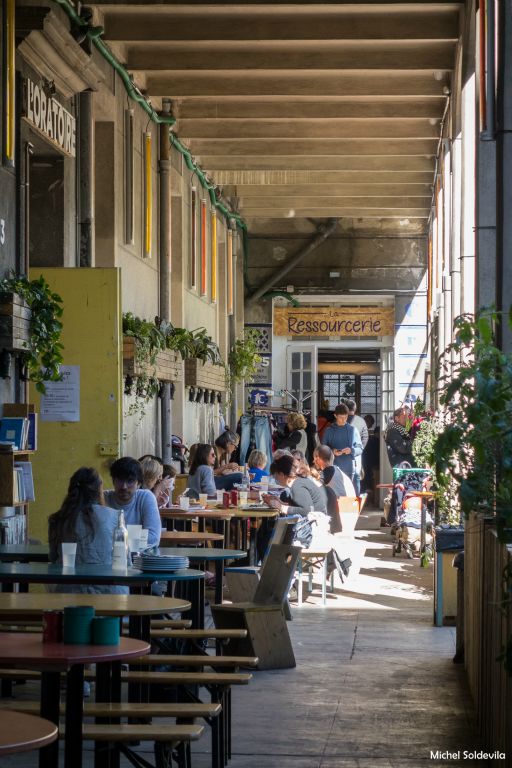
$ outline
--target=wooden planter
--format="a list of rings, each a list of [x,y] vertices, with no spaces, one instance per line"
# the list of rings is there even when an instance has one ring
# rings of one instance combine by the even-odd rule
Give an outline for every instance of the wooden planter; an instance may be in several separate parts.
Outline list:
[[[135,377],[139,376],[143,373],[156,376],[160,381],[178,382],[183,380],[183,362],[174,351],[168,350],[159,352],[156,358],[155,365],[155,372],[143,369],[135,360],[135,341],[133,337],[127,336],[123,336],[123,374]]]
[[[225,374],[225,370],[223,366],[215,365],[209,362],[204,363],[198,359],[194,358],[185,360],[185,386],[191,386],[198,387],[223,393],[226,389]]]
[[[10,351],[24,351],[29,347],[30,337],[30,324],[31,312],[25,301],[17,294],[9,292],[0,293],[0,349],[6,349]]]

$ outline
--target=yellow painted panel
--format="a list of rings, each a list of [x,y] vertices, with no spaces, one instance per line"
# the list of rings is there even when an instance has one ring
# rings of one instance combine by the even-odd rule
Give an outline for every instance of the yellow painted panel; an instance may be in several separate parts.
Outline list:
[[[36,502],[30,505],[29,520],[29,536],[47,541],[47,517],[58,509],[66,493],[70,476],[81,466],[93,466],[99,471],[108,487],[109,479],[108,467],[113,458],[119,455],[122,425],[122,331],[120,301],[120,273],[119,269],[83,268],[33,268],[30,273],[31,279],[43,275],[53,290],[62,296],[64,306],[63,325],[64,365],[80,365],[80,422],[39,422],[38,450],[33,459]],[[40,396],[32,385],[30,398],[40,414]]]

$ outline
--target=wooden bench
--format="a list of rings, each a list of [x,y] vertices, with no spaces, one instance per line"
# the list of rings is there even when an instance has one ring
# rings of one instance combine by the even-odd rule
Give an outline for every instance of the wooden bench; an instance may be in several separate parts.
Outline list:
[[[122,682],[157,685],[179,686],[179,691],[189,701],[198,703],[202,702],[190,687],[195,686],[203,687],[209,692],[211,703],[221,704],[222,711],[218,719],[220,735],[218,745],[220,756],[219,766],[223,766],[231,756],[231,685],[247,685],[252,678],[252,673],[228,672],[188,672],[130,671],[121,673]],[[217,743],[212,750],[212,761],[214,760]],[[216,735],[216,729],[212,728],[212,742]]]
[[[147,718],[159,717],[176,719],[178,725],[193,724],[196,718],[202,718],[211,727],[212,735],[212,768],[221,768],[221,761],[224,750],[220,720],[222,708],[220,703],[197,702],[175,703],[146,702],[134,703],[120,702],[122,703],[84,703],[84,716],[108,719],[117,721],[123,718]],[[27,713],[38,713],[40,709],[40,701],[27,701],[5,700],[1,702],[0,709],[14,710]],[[141,740],[151,740],[151,731],[146,730],[147,737]],[[65,714],[65,704],[61,704],[61,715]],[[91,738],[88,731],[84,731],[84,738]],[[113,727],[118,728],[117,722]]]
[[[95,742],[98,749],[98,742],[104,742],[108,744],[115,744],[117,748],[133,764],[140,765],[137,754],[128,746],[134,742],[149,741],[154,743],[155,755],[155,768],[162,768],[170,763],[169,759],[173,750],[177,751],[179,763],[186,768],[191,768],[190,742],[200,738],[204,730],[204,726],[198,725],[170,725],[166,723],[156,725],[150,724],[109,724],[83,724],[82,729],[82,737],[84,741],[90,740]]]
[[[213,668],[237,668],[241,666],[248,667],[256,667],[258,664],[258,657],[236,656],[221,656],[206,654],[195,655],[179,654],[148,654],[148,655],[137,658],[137,665],[151,666],[164,665],[187,667],[200,667],[209,666]]]
[[[174,630],[160,629],[151,631],[151,640],[155,640],[164,653],[167,649],[164,640],[182,641],[184,649],[193,649],[199,653],[204,653],[204,643],[211,639],[215,640],[217,654],[221,655],[224,647],[231,641],[244,639],[247,635],[247,629],[221,629],[211,628],[207,629]]]

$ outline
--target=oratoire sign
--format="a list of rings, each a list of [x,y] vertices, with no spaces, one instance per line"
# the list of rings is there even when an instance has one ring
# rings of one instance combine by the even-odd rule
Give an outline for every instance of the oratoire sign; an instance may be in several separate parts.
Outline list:
[[[50,141],[66,154],[72,157],[76,156],[76,122],[74,116],[63,107],[56,97],[46,93],[44,89],[27,77],[26,87],[25,119],[37,129]]]
[[[321,337],[332,336],[354,336],[363,337],[390,336],[394,335],[394,307],[366,306],[356,306],[334,307],[311,306],[307,307],[274,307],[273,324],[273,334],[279,336],[317,336]]]

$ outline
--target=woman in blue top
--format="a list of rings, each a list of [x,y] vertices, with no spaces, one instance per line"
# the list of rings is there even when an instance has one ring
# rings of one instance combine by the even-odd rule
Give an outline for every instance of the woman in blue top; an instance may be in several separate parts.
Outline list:
[[[118,512],[104,505],[102,480],[95,468],[83,467],[75,472],[70,480],[67,494],[59,510],[48,518],[49,562],[62,564],[61,543],[66,542],[77,542],[75,565],[102,565],[108,568],[112,566],[113,533],[118,521]],[[128,592],[128,587],[95,585],[58,584],[52,587],[52,591],[61,592],[110,593],[123,594]]]
[[[206,493],[211,496],[216,496],[216,488],[213,469],[215,464],[216,454],[214,447],[209,444],[197,444],[192,462],[190,466],[187,487],[190,491],[189,495],[193,498],[198,498],[200,493]]]
[[[334,456],[334,463],[348,476],[353,479],[355,468],[355,458],[362,454],[362,445],[359,433],[354,427],[347,423],[349,412],[348,407],[344,404],[339,404],[335,409],[334,414],[336,423],[326,429],[323,436],[323,444],[328,446],[333,450]]]

